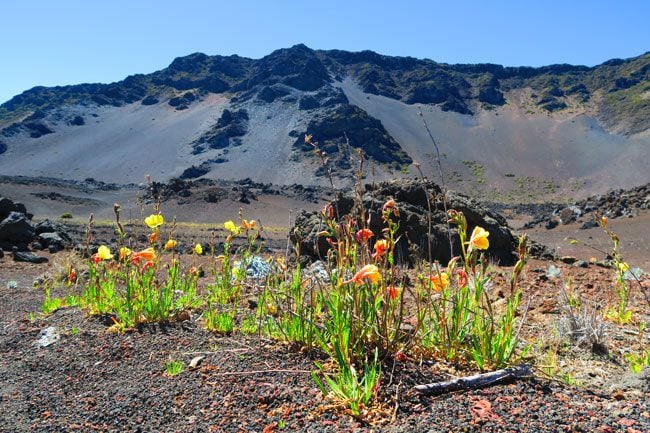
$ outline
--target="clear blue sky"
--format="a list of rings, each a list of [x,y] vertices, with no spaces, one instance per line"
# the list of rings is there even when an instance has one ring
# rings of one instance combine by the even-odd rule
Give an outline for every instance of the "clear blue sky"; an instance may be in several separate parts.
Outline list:
[[[147,73],[164,68],[176,57],[199,51],[208,54],[236,54],[257,59],[278,48],[304,43],[314,49],[372,50],[384,54],[426,58],[449,63],[489,63],[538,66],[557,63],[595,65],[611,58],[633,57],[650,50],[650,0],[519,0],[515,1],[483,0],[413,1],[317,0],[212,0],[9,0],[0,2],[0,103],[35,85],[53,86],[89,82],[113,82],[135,73]]]

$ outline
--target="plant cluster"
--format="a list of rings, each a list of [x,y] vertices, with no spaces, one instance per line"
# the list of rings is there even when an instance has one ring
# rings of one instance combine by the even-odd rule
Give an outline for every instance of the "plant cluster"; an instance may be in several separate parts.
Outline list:
[[[208,249],[197,243],[189,257],[179,254],[175,235],[176,223],[167,224],[158,208],[143,220],[148,232],[148,245],[143,249],[132,249],[125,241],[127,237],[120,220],[119,204],[115,206],[118,246],[101,245],[89,258],[87,273],[71,267],[68,276],[69,287],[80,289],[80,294],[57,301],[47,290],[43,309],[48,312],[62,305],[80,304],[92,315],[106,315],[113,320],[115,329],[122,331],[144,323],[173,321],[187,311],[196,311],[206,328],[224,334],[238,330],[244,333],[258,333],[326,354],[329,361],[316,363],[313,379],[322,391],[355,416],[363,416],[374,405],[381,390],[382,366],[390,359],[402,360],[412,357],[442,358],[459,365],[473,365],[482,370],[503,367],[516,356],[521,320],[516,318],[521,294],[516,283],[525,263],[526,238],[522,238],[519,249],[520,259],[514,269],[505,303],[496,303],[491,289],[492,269],[482,252],[489,247],[489,233],[480,227],[474,227],[470,235],[463,213],[449,211],[450,223],[457,227],[462,246],[460,254],[443,267],[438,263],[421,263],[416,270],[408,270],[395,264],[394,249],[399,239],[399,205],[393,200],[386,201],[381,209],[382,231],[376,234],[368,228],[371,213],[363,209],[362,192],[359,188],[358,214],[340,217],[331,204],[321,212],[324,230],[319,234],[331,247],[323,263],[323,272],[311,275],[300,266],[300,259],[291,267],[285,257],[260,258],[258,240],[261,229],[254,220],[245,220],[240,212],[238,223],[224,222],[225,240],[222,251],[215,251],[216,237],[214,231]],[[197,286],[203,271],[200,262],[210,267],[209,283]],[[264,267],[264,272],[251,278],[248,271],[253,264]],[[257,294],[255,303],[246,306],[242,295]],[[170,363],[166,367],[170,377],[178,368]],[[237,248],[233,247],[234,238],[245,241]],[[91,216],[88,229],[89,234],[93,221]]]

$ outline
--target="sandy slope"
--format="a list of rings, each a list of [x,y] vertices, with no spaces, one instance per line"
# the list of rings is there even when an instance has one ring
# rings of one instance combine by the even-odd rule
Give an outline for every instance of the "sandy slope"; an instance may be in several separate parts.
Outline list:
[[[5,154],[0,157],[0,173],[7,175],[43,176],[67,179],[83,179],[89,177],[108,182],[129,183],[143,183],[146,173],[157,179],[166,179],[178,175],[194,161],[188,143],[197,137],[200,132],[206,129],[218,118],[227,102],[225,97],[218,95],[210,95],[204,100],[194,105],[191,110],[177,111],[165,103],[148,106],[143,106],[137,103],[118,108],[98,108],[93,110],[98,117],[87,116],[86,125],[78,126],[56,125],[57,132],[34,139],[21,140],[14,146],[10,146]]]
[[[198,155],[192,155],[192,143],[213,125],[230,102],[225,96],[211,94],[178,112],[164,101],[150,107],[136,103],[121,107],[64,107],[46,119],[56,132],[33,140],[24,134],[3,138],[9,149],[0,156],[0,174],[77,179],[93,178],[114,183],[142,183],[148,173],[155,180],[164,181],[178,176],[188,167],[220,157],[224,162],[211,164],[212,171],[205,177],[216,179],[241,179],[249,177],[256,181],[281,185],[300,184],[327,184],[326,178],[314,176],[320,162],[303,154],[298,161],[292,146],[296,139],[288,134],[303,132],[314,113],[298,109],[298,101],[302,93],[294,89],[291,96],[266,103],[254,98],[237,104],[237,109],[245,108],[249,114],[248,131],[239,145],[220,150],[209,149]],[[357,105],[378,119],[413,159],[421,164],[426,175],[438,180],[433,157],[434,151],[424,129],[420,109],[439,146],[450,187],[483,195],[520,188],[526,194],[530,188],[532,199],[545,198],[544,183],[552,184],[556,191],[553,200],[591,194],[650,182],[650,173],[647,169],[650,135],[625,137],[607,132],[587,112],[567,111],[552,116],[531,108],[522,92],[508,96],[509,104],[492,110],[481,110],[474,116],[442,111],[434,106],[409,105],[389,98],[364,93],[349,77],[339,84],[353,105]],[[85,126],[68,126],[65,119],[75,114],[84,114]],[[375,181],[401,175],[376,166]],[[483,173],[479,176],[466,166],[468,162],[482,165]]]
[[[532,177],[552,180],[558,183],[581,180],[586,183],[580,194],[600,192],[619,187],[628,187],[650,182],[650,174],[647,170],[648,152],[650,145],[648,137],[626,137],[607,133],[594,118],[582,113],[567,114],[559,116],[525,111],[521,106],[511,104],[489,111],[481,111],[475,116],[464,115],[453,112],[445,112],[436,107],[406,104],[390,98],[363,93],[355,83],[347,78],[341,85],[352,104],[358,105],[371,115],[381,120],[385,128],[405,149],[414,160],[420,162],[426,174],[437,178],[433,163],[433,147],[424,128],[420,110],[440,148],[446,170],[467,171],[461,161],[477,161],[483,165],[488,186],[498,188],[512,186],[512,181],[503,175],[510,173],[520,177]]]

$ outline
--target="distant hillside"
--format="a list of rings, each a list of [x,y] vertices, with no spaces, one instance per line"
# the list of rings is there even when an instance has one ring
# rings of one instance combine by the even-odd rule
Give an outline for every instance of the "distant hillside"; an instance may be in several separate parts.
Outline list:
[[[304,134],[310,134],[327,153],[336,177],[348,179],[358,149],[362,149],[371,164],[376,165],[379,179],[406,173],[412,160],[430,165],[432,148],[424,132],[419,110],[441,142],[450,182],[463,189],[483,188],[523,195],[522,182],[539,192],[551,192],[591,186],[591,190],[631,185],[636,177],[650,176],[633,172],[640,159],[650,156],[650,53],[626,60],[615,59],[594,67],[559,65],[540,67],[505,67],[491,64],[451,65],[407,57],[389,57],[372,52],[320,51],[299,45],[275,51],[262,59],[216,56],[197,53],[175,59],[166,69],[145,75],[133,75],[117,83],[31,88],[0,106],[0,174],[41,175],[68,178],[117,179],[128,183],[150,173],[164,180],[173,177],[250,178],[281,183],[321,183],[324,172],[310,145],[304,143]]]

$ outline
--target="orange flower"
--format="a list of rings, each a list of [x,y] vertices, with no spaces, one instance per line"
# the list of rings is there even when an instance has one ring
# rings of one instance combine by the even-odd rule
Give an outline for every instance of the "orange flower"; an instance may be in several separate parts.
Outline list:
[[[489,232],[482,228],[483,227],[476,226],[473,231],[470,238],[469,244],[471,248],[475,248],[481,250],[487,250],[489,247],[489,239],[488,241]]]
[[[399,211],[395,202],[394,199],[389,199],[382,207],[382,213],[387,214],[385,213],[390,213],[392,212],[395,216],[399,216]]]
[[[154,243],[157,241],[158,237],[158,232],[156,231],[148,235],[148,238],[150,243]]]
[[[154,248],[150,247],[146,249],[138,252],[136,252],[131,254],[131,259],[132,263],[136,264],[136,265],[143,261],[147,262],[155,260],[155,253]]]
[[[391,285],[392,286],[388,286],[387,289],[388,295],[391,300],[395,300],[399,296],[400,290],[398,287]]]
[[[177,241],[172,239],[169,239],[166,243],[164,247],[164,249],[168,251],[174,249],[177,245]]]
[[[356,239],[358,243],[367,242],[372,236],[373,238],[374,234],[370,229],[360,229],[356,234]]]
[[[443,291],[449,284],[449,275],[445,272],[440,272],[431,276],[430,279],[434,289],[438,292]]]
[[[254,220],[248,220],[242,219],[242,228],[246,229],[244,230],[255,229],[256,227],[256,221]]]
[[[375,243],[374,247],[374,251],[375,251],[372,255],[373,259],[375,259],[384,255],[385,255],[389,248],[389,244],[388,240],[384,239],[380,239]]]
[[[373,265],[366,265],[359,270],[353,277],[351,280],[346,281],[347,283],[352,282],[356,282],[354,283],[360,284],[364,282],[364,280],[368,280],[372,283],[376,283],[380,281],[381,275],[377,266]]]
[[[154,262],[152,261],[147,261],[143,266],[142,271],[143,269],[143,271],[154,267]]]

